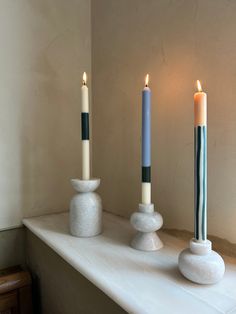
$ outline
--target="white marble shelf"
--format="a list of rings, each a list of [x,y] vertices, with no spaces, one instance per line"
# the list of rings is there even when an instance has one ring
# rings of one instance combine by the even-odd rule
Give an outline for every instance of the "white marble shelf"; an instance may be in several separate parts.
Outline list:
[[[59,214],[49,215],[23,220],[24,225],[56,252],[66,261],[112,299],[129,313],[148,314],[191,314],[199,313],[204,314],[219,313],[236,314],[236,259],[226,258],[226,273],[224,279],[218,284],[211,286],[200,286],[187,281],[179,274],[177,266],[177,259],[179,251],[185,247],[187,243],[161,232],[159,233],[166,247],[157,252],[145,252],[137,251],[128,246],[134,232],[127,220],[110,214],[104,214],[104,234],[93,238],[77,238],[70,235],[68,225],[68,212]]]

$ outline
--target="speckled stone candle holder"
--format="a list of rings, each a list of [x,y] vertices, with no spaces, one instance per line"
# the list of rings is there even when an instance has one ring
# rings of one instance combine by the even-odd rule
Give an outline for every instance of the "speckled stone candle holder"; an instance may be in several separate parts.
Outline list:
[[[131,243],[132,247],[138,250],[147,251],[153,251],[161,249],[164,245],[156,233],[156,231],[160,229],[163,224],[163,220],[161,215],[157,212],[154,211],[154,204],[139,204],[139,211],[132,214],[130,221],[132,226],[137,230],[137,232]]]
[[[100,184],[100,179],[81,180],[77,179],[72,179],[71,183],[74,188],[78,193],[73,197],[70,203],[70,231],[73,236],[80,237],[92,237],[97,235],[102,232],[102,204],[100,196],[94,192]]]
[[[212,245],[211,241],[207,240],[204,242],[199,242],[194,239],[190,240],[190,247],[181,252],[179,256],[179,269],[183,276],[189,280],[196,283],[201,284],[212,284],[216,283],[221,280],[224,274],[225,270],[225,266],[224,262],[222,258],[219,254],[212,250]]]

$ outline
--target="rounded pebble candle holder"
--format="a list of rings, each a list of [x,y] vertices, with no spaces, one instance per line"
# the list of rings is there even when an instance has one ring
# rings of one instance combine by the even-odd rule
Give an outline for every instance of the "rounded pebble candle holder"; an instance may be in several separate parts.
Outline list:
[[[216,283],[221,280],[224,274],[225,270],[225,266],[224,262],[222,258],[219,254],[212,250],[212,245],[211,241],[207,240],[204,242],[197,242],[194,238],[190,242],[190,247],[181,252],[179,256],[179,269],[183,276],[189,280],[196,283],[201,284],[212,284]]]
[[[73,197],[70,203],[70,231],[73,236],[80,237],[92,237],[97,235],[102,232],[102,204],[100,196],[94,192],[100,184],[100,179],[92,179],[86,180],[72,179],[71,183],[74,188],[78,193]]]
[[[139,211],[132,214],[130,221],[132,226],[137,230],[137,232],[131,243],[132,247],[138,250],[147,251],[153,251],[161,249],[163,246],[163,244],[156,232],[156,231],[160,229],[163,224],[163,220],[161,215],[157,212],[154,211],[154,204],[139,204]]]

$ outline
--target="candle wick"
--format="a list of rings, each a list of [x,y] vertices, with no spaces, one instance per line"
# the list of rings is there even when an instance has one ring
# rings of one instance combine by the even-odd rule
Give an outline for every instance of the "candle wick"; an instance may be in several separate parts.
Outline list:
[[[83,85],[86,85],[85,81],[83,81]]]
[[[145,84],[145,87],[148,87],[148,84]]]

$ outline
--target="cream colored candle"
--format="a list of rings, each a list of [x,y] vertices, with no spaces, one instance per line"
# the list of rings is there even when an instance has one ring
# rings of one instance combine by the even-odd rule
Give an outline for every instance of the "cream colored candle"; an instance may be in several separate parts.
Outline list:
[[[151,183],[149,182],[142,182],[142,194],[141,196],[142,204],[151,204]]]
[[[87,79],[87,75],[84,71],[83,78],[83,84],[81,90],[82,103],[81,116],[81,129],[82,149],[82,179],[85,180],[89,180],[90,178],[90,153],[89,132],[89,103],[88,88],[86,84]]]

